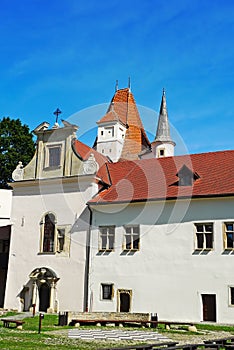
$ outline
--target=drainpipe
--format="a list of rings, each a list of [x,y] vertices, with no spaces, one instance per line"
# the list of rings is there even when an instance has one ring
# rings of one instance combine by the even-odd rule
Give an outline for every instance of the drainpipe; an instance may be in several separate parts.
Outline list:
[[[85,267],[84,286],[84,311],[87,312],[89,311],[89,300],[88,302],[89,296],[89,282],[90,264],[90,247],[91,237],[92,221],[93,213],[88,204],[87,206],[90,213],[89,220],[89,224],[87,233],[86,248],[86,256]]]

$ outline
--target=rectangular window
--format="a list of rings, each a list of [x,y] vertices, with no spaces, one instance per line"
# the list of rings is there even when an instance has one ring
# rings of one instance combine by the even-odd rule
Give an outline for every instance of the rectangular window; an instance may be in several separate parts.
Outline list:
[[[106,133],[106,137],[109,138],[110,137],[114,137],[114,127],[106,127],[105,129]]]
[[[230,305],[234,306],[234,287],[230,287],[230,291],[229,289],[230,293],[229,296],[230,294]]]
[[[225,243],[224,248],[227,249],[233,249],[234,247],[234,223],[225,223],[225,231],[224,235],[225,235],[224,239]]]
[[[99,250],[110,250],[110,251],[114,249],[115,228],[115,227],[116,226],[101,226],[100,228],[99,226],[99,231],[100,243]]]
[[[49,167],[56,167],[60,166],[61,158],[61,147],[49,147]]]
[[[123,249],[126,250],[139,250],[140,240],[140,232],[139,225],[135,225],[133,226],[125,226],[125,231]]]
[[[208,223],[204,224],[195,224],[196,232],[196,249],[212,249],[213,247],[213,224],[211,223]]]
[[[102,299],[105,300],[112,300],[113,294],[113,284],[101,284],[102,292]]]

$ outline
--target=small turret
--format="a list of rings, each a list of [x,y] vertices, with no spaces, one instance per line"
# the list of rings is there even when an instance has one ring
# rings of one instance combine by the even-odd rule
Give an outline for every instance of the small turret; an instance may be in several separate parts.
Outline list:
[[[167,107],[166,102],[165,90],[163,88],[163,91],[158,122],[156,135],[154,140],[151,145],[153,154],[154,154],[154,157],[158,158],[163,157],[174,156],[174,148],[176,144],[175,143],[171,138],[170,133],[170,129],[168,119]]]

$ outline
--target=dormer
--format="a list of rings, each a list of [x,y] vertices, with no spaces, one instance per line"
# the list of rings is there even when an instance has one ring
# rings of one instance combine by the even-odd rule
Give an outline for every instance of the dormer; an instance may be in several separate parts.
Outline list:
[[[181,186],[192,186],[194,182],[195,181],[201,177],[195,172],[194,172],[191,170],[185,165],[182,166],[182,167],[176,175],[177,177],[178,175],[179,179],[178,185]]]

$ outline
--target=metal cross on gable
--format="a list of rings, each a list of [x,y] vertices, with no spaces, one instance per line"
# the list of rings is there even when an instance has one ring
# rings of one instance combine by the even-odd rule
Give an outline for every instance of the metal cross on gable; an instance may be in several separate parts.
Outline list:
[[[58,109],[60,108],[57,108],[55,112],[52,114],[56,115],[56,124],[58,121],[58,116],[63,112]]]

